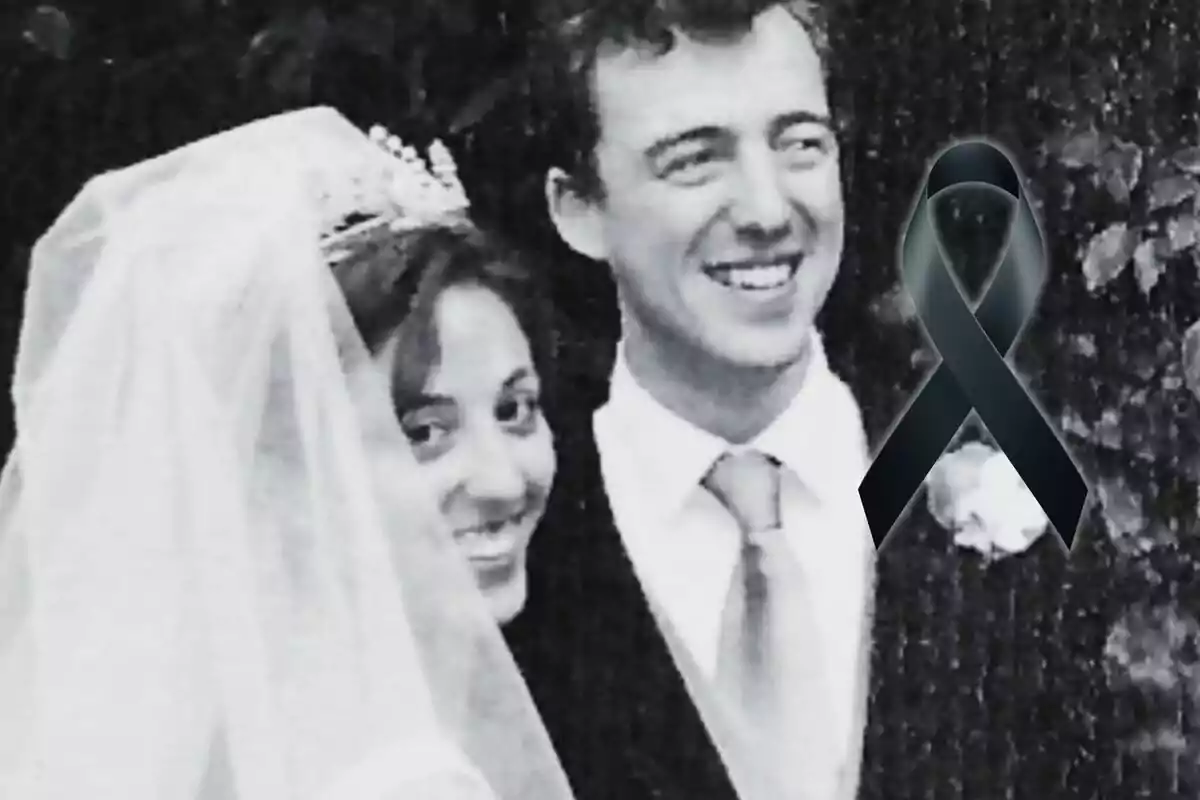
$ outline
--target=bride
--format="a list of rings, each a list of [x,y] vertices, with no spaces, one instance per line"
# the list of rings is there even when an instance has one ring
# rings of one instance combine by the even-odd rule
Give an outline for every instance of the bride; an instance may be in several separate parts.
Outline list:
[[[4,800],[383,800],[387,798],[569,800],[570,790],[495,622],[423,485],[390,401],[388,375],[362,339],[328,264],[349,217],[389,215],[396,225],[439,210],[424,171],[387,153],[330,109],[309,109],[263,120],[91,181],[42,238],[34,251],[14,380],[17,438],[0,483],[0,797]]]

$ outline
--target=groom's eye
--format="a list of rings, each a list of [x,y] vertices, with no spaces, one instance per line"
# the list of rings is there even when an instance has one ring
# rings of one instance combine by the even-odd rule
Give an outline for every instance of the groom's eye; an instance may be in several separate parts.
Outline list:
[[[789,166],[804,167],[818,163],[827,156],[834,146],[833,133],[826,126],[810,123],[793,126],[780,134],[776,141],[776,148],[784,157]]]
[[[660,162],[658,172],[660,177],[671,182],[683,185],[698,185],[710,180],[718,175],[722,164],[725,160],[719,147],[706,145],[681,149],[664,157]]]

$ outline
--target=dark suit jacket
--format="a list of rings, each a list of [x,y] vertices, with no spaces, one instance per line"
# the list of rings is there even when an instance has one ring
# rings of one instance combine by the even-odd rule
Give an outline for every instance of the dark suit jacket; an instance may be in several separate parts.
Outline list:
[[[590,425],[590,413],[576,412],[577,419],[559,425],[559,471],[551,507],[532,545],[529,558],[530,592],[525,611],[504,631],[579,800],[734,800],[736,796],[718,754],[691,700],[620,541],[601,479],[599,460]]]
[[[990,566],[959,546],[928,516],[919,497],[912,513],[879,557],[869,708],[859,797],[864,800],[1000,797],[1100,798],[1111,785],[1115,743],[1098,740],[1113,714],[1103,672],[1104,639],[1116,600],[1098,579],[1107,566],[1084,541],[1070,564],[1048,537],[1024,554]],[[602,481],[590,415],[607,391],[593,388],[590,402],[573,403],[573,412],[557,421],[560,467],[551,508],[531,547],[529,603],[505,632],[579,800],[733,800],[734,790],[656,624],[616,530]]]

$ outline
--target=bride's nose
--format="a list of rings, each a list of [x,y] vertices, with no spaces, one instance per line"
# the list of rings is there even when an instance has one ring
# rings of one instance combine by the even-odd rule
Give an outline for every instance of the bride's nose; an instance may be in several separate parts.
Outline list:
[[[508,501],[522,497],[525,493],[526,483],[524,473],[507,436],[500,430],[478,431],[475,436],[470,454],[466,487],[468,493],[478,500]]]

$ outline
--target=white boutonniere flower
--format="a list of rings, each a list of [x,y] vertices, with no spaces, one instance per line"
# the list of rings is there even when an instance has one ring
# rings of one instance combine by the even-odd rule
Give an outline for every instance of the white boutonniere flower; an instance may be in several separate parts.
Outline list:
[[[976,550],[989,558],[996,559],[1027,550],[1048,528],[1050,522],[1036,499],[1003,453],[979,442],[973,442],[941,457],[926,479],[928,509],[937,521],[953,534],[956,545]]]

